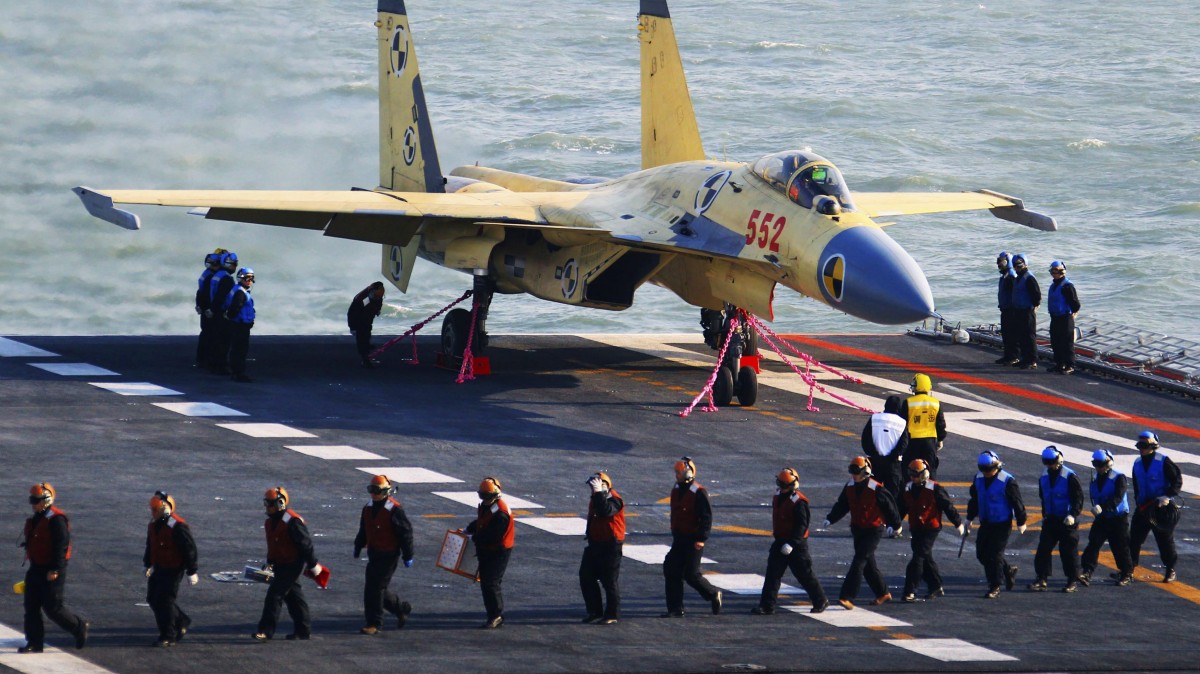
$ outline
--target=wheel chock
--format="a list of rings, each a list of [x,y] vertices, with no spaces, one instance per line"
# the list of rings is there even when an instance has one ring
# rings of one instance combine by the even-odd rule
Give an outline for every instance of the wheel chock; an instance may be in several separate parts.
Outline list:
[[[439,368],[458,372],[461,367],[461,358],[455,358],[442,352],[436,352],[435,366]],[[486,356],[479,356],[472,359],[473,368],[472,373],[477,376],[489,375],[492,374],[490,363],[490,358]]]
[[[489,375],[492,373],[490,365],[490,358],[486,356],[480,357],[473,357],[473,374],[477,376]]]
[[[757,375],[761,373],[760,363],[761,359],[761,355],[754,355],[752,356],[742,356],[739,361],[739,367],[744,368],[748,367],[754,370]]]

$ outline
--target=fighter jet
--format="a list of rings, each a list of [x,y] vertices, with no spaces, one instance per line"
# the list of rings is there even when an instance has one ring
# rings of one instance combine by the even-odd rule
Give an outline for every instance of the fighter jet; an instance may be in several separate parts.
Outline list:
[[[809,149],[783,150],[746,163],[710,159],[703,148],[666,0],[641,0],[637,29],[641,43],[642,170],[612,179],[554,180],[474,165],[441,171],[404,0],[377,0],[377,27],[380,106],[380,186],[346,191],[122,190],[73,188],[91,215],[128,229],[139,229],[140,217],[113,204],[137,204],[190,207],[207,218],[315,230],[329,236],[382,244],[382,272],[399,290],[406,291],[416,256],[473,275],[474,309],[449,311],[442,325],[443,351],[460,357],[469,338],[477,355],[486,344],[485,319],[494,294],[526,293],[551,302],[611,310],[629,308],[639,287],[649,282],[669,289],[685,302],[701,308],[706,340],[714,349],[729,341],[716,386],[716,404],[753,404],[758,392],[754,368],[742,366],[757,350],[755,333],[747,328],[729,332],[730,319],[744,310],[771,321],[776,286],[783,286],[857,318],[881,324],[907,324],[935,315],[932,293],[921,268],[874,219],[930,213],[987,209],[1000,218],[1041,230],[1056,230],[1054,219],[1025,209],[1020,199],[985,190],[955,193],[853,193],[837,167]]]

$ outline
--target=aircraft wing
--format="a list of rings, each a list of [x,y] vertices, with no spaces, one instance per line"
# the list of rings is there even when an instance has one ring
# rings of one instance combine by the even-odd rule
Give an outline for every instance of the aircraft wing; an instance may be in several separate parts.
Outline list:
[[[973,192],[939,193],[899,192],[882,193],[854,192],[853,199],[857,209],[872,218],[945,212],[989,209],[996,217],[1043,231],[1057,231],[1055,218],[1024,209],[1021,199],[986,190]]]

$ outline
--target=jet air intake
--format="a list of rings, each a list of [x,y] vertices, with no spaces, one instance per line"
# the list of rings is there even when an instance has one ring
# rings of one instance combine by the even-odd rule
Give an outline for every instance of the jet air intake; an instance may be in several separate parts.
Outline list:
[[[921,321],[933,314],[934,308],[932,293],[922,270],[908,253],[879,228],[866,226],[857,226],[846,229],[833,237],[822,252],[818,266],[818,283],[825,300],[830,306],[853,316],[879,324],[903,324]]]

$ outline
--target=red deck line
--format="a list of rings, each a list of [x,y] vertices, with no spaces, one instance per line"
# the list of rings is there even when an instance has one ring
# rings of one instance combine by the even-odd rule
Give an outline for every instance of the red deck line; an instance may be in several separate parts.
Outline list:
[[[1189,438],[1200,439],[1200,430],[1145,417],[1121,413],[1094,405],[1067,399],[948,370],[937,368],[834,343],[804,335],[789,334],[781,336],[791,341],[909,370],[919,371],[941,379],[973,384],[999,392],[1068,409],[1127,422],[1141,427],[1179,434]]]

